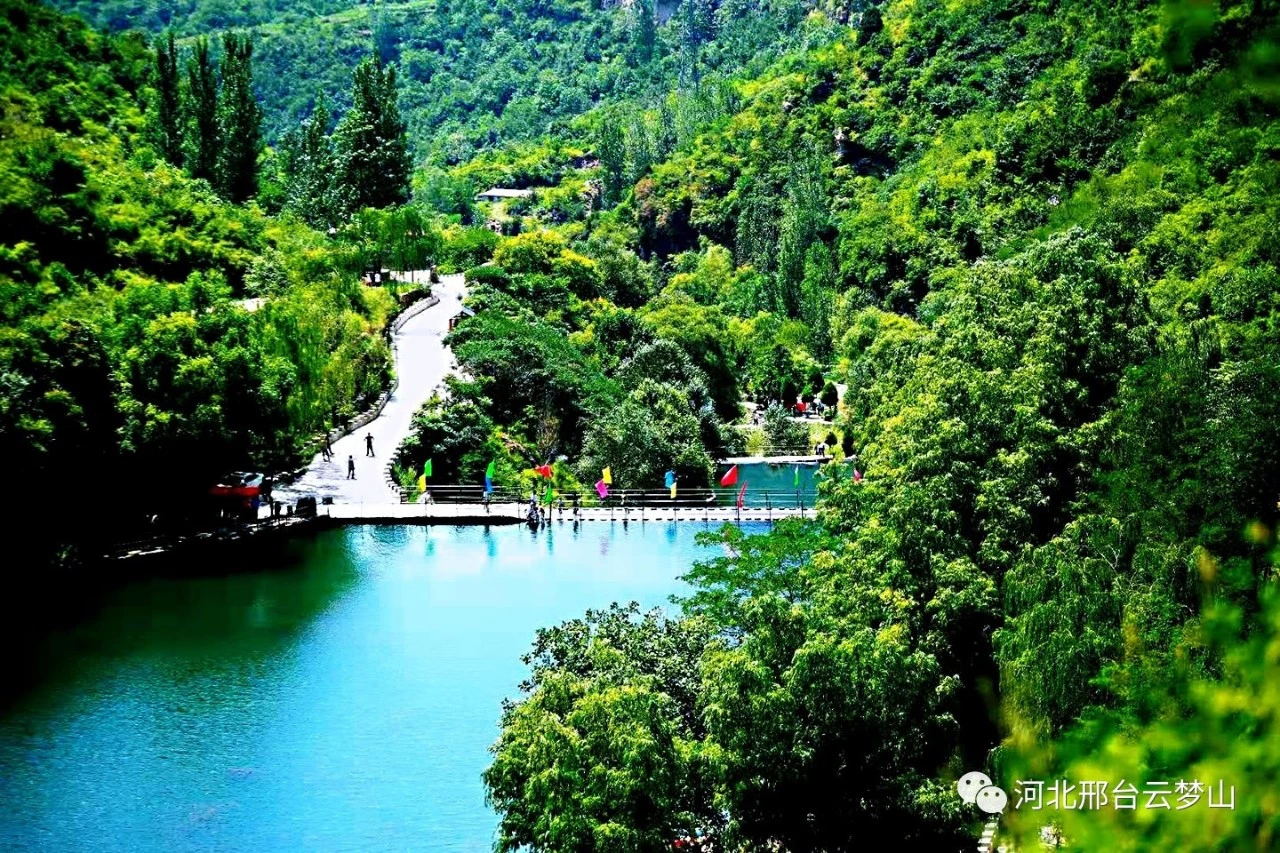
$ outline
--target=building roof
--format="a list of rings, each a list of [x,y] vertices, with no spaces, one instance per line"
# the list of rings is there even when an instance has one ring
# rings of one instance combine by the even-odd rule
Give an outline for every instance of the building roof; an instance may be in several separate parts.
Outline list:
[[[528,189],[517,189],[494,187],[476,195],[480,198],[522,198],[532,196],[532,190]]]

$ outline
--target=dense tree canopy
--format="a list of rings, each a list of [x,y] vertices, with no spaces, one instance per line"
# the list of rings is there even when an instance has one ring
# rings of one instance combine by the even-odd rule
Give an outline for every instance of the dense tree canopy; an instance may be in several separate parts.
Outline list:
[[[139,28],[156,34],[173,29],[183,41],[227,30],[246,30],[255,42],[256,89],[265,106],[267,138],[274,143],[305,119],[321,95],[341,114],[356,103],[348,83],[354,70],[372,51],[384,65],[398,68],[403,108],[417,160],[459,164],[496,143],[558,133],[580,114],[601,103],[661,93],[682,82],[691,91],[713,77],[762,63],[808,37],[816,22],[801,25],[808,6],[801,0],[770,0],[764,3],[703,3],[700,8],[701,36],[696,51],[687,50],[680,20],[659,3],[603,4],[574,0],[535,3],[509,0],[498,6],[478,0],[378,2],[271,0],[251,3],[139,0],[58,0],[53,4],[112,30]]]
[[[0,434],[15,451],[11,474],[24,490],[6,495],[6,514],[17,525],[63,501],[90,479],[102,484],[144,482],[174,496],[163,508],[130,501],[109,502],[77,524],[14,543],[37,561],[74,556],[135,533],[144,517],[159,513],[167,523],[194,509],[213,478],[249,465],[273,469],[294,463],[314,432],[355,411],[380,391],[389,375],[389,351],[377,332],[392,308],[384,293],[362,291],[339,252],[318,234],[221,199],[206,183],[190,180],[148,147],[143,107],[157,63],[167,76],[177,73],[167,44],[162,62],[147,54],[135,39],[111,40],[28,2],[6,0],[0,20],[0,125],[0,289],[5,323],[0,348]],[[249,287],[270,300],[252,312],[240,301]],[[223,122],[241,107],[225,100]],[[195,77],[211,73],[195,55]],[[162,152],[173,140],[166,131],[156,143]]]
[[[1077,768],[1207,770],[1194,751],[1166,754],[1156,745],[1196,726],[1244,733],[1227,764],[1265,790],[1277,764],[1258,741],[1267,727],[1254,716],[1215,716],[1204,696],[1264,698],[1257,682],[1264,639],[1207,641],[1200,606],[1229,607],[1243,637],[1266,629],[1279,484],[1274,242],[1268,238],[1277,203],[1275,10],[1258,2],[1017,5],[886,2],[850,11],[854,31],[794,53],[742,85],[737,109],[627,175],[636,156],[606,123],[596,136],[607,211],[587,219],[584,237],[567,230],[588,255],[612,234],[644,261],[654,297],[630,312],[597,308],[566,316],[585,348],[634,317],[645,335],[683,349],[730,417],[741,392],[784,402],[845,383],[839,420],[860,474],[832,467],[809,541],[781,528],[756,544],[729,537],[730,556],[696,572],[684,617],[715,620],[717,637],[701,652],[702,755],[715,757],[712,795],[728,822],[713,829],[729,848],[848,849],[887,830],[918,845],[956,846],[974,821],[948,787],[961,770],[981,766],[1011,789],[1018,760],[1050,777]],[[1064,827],[1066,841],[1091,850],[1108,838],[1202,839],[1207,824],[1084,827],[1083,818]],[[607,414],[591,422],[584,449],[639,440],[646,419]],[[1230,831],[1266,847],[1275,812],[1255,793]],[[576,820],[575,806],[525,799],[518,805]],[[690,52],[702,38],[697,8],[686,7],[683,29]],[[524,228],[554,225],[548,212],[534,208]],[[770,429],[780,437],[792,427],[779,411]]]
[[[950,788],[960,772],[980,767],[1011,790],[1018,773],[1235,775],[1241,806],[1210,824],[1045,818],[1076,848],[1273,844],[1275,555],[1280,489],[1280,358],[1277,353],[1280,184],[1276,7],[1262,0],[772,3],[474,5],[317,6],[305,16],[282,0],[235,12],[217,4],[104,3],[94,12],[118,27],[126,8],[179,39],[108,38],[23,0],[0,0],[0,433],[23,453],[15,474],[49,496],[86,469],[154,471],[180,460],[187,487],[225,466],[293,459],[309,433],[351,412],[386,382],[389,292],[360,287],[351,272],[383,264],[467,271],[469,313],[449,336],[460,372],[418,416],[396,459],[406,480],[431,458],[436,480],[477,485],[491,461],[501,484],[526,486],[525,468],[551,463],[556,492],[583,492],[605,466],[623,487],[659,489],[665,470],[699,486],[750,439],[794,451],[815,440],[786,411],[799,398],[841,399],[831,434],[855,459],[823,467],[817,518],[749,538],[731,527],[711,537],[722,553],[689,573],[690,593],[666,616],[615,607],[540,633],[520,697],[506,707],[487,782],[504,849],[656,850],[689,836],[729,849],[847,850],[889,835],[908,848],[967,847],[979,825]],[[225,138],[248,104],[247,40],[211,41],[208,29],[250,24],[265,136],[282,144],[254,158]],[[473,196],[493,184],[532,191],[493,205]],[[740,422],[747,401],[768,407],[763,428]],[[1045,828],[1011,818],[1007,830],[1027,840]],[[247,204],[251,158],[263,205]]]

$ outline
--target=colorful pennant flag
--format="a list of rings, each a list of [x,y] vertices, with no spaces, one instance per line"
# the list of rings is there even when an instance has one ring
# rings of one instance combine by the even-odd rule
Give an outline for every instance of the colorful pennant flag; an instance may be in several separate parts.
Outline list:
[[[664,475],[664,485],[669,488],[675,484],[676,480],[675,472],[672,470],[667,470]]]
[[[598,495],[602,500],[607,497],[609,490],[609,485],[603,478],[595,483],[595,489]]]
[[[800,490],[800,466],[796,465],[794,468],[793,484],[795,489]]]
[[[601,481],[607,485],[612,485],[613,481],[611,467],[605,467],[602,471],[602,476]]]
[[[852,475],[853,482],[858,483],[862,482],[864,476],[855,468]]]
[[[545,464],[534,468],[534,471],[541,476],[548,479],[552,477],[552,469],[550,465]]]
[[[747,489],[747,483],[744,481],[738,493],[736,501],[736,505],[738,509],[743,509],[744,503],[745,493]]]
[[[485,474],[485,493],[487,494],[493,491],[492,479],[496,474],[496,460],[491,460],[486,469]]]
[[[738,465],[733,465],[722,477],[719,484],[723,487],[729,487],[735,485],[738,480]]]
[[[418,491],[425,492],[427,487],[427,479],[432,475],[432,460],[428,459],[424,464],[423,472],[417,480]]]

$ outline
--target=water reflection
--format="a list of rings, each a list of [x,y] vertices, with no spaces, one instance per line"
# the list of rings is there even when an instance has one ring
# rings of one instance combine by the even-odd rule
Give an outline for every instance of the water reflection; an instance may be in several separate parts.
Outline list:
[[[107,596],[79,625],[42,640],[38,684],[22,692],[0,716],[0,848],[157,850],[382,849],[488,850],[495,820],[485,806],[479,776],[495,733],[500,704],[526,674],[519,660],[537,629],[620,599],[658,607],[682,587],[676,579],[701,552],[693,538],[702,525],[556,525],[532,535],[523,525],[499,528],[362,527],[292,543],[283,553],[228,575],[159,579],[131,584]]]

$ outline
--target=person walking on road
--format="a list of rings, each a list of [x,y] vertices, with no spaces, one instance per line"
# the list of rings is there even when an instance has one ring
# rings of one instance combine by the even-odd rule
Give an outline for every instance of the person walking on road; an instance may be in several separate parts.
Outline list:
[[[353,455],[349,455],[348,460],[348,474],[347,479],[352,480],[356,479],[354,458]]]
[[[329,435],[326,433],[322,450],[322,459],[326,462],[333,462],[333,451]]]
[[[366,434],[366,457],[374,457],[375,455],[373,447],[373,437],[371,433]]]

